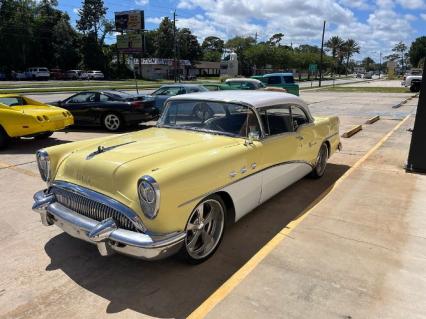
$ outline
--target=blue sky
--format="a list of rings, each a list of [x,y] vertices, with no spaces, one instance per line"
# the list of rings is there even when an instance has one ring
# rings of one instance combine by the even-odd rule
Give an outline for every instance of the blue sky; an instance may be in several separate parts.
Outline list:
[[[283,44],[296,46],[305,43],[320,45],[322,21],[327,20],[326,39],[336,34],[344,38],[352,38],[358,41],[361,47],[361,53],[357,58],[370,56],[378,60],[380,50],[385,55],[389,54],[392,47],[395,43],[402,41],[408,45],[417,37],[426,35],[426,0],[308,0],[170,0],[104,0],[108,11],[108,18],[113,19],[114,12],[135,9],[145,10],[146,29],[155,29],[162,17],[167,16],[171,17],[175,8],[178,15],[177,27],[188,27],[201,40],[207,36],[214,35],[226,39],[238,35],[253,36],[257,33],[259,40],[265,40],[275,33],[281,32],[285,35]],[[77,19],[76,10],[81,6],[81,2],[69,0],[59,0],[59,8],[68,12],[73,22]],[[114,42],[114,36],[110,36],[107,41]]]

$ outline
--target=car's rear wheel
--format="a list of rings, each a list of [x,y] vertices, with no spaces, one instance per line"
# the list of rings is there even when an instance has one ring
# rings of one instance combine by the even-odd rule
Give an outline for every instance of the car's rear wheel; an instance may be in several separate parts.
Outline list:
[[[225,225],[226,207],[221,197],[217,195],[212,195],[202,200],[192,212],[188,220],[186,228],[187,235],[181,253],[186,260],[193,264],[197,264],[203,262],[212,256],[219,246],[223,236]]]
[[[8,135],[0,125],[0,149],[5,148],[7,145],[10,139],[10,137]]]
[[[103,118],[103,125],[107,130],[112,132],[119,131],[124,125],[122,118],[117,114],[113,113],[107,113]]]
[[[329,157],[329,151],[327,145],[323,143],[320,149],[317,159],[316,164],[313,170],[310,175],[311,177],[315,178],[319,178],[323,176],[326,169],[328,157]]]
[[[54,132],[45,132],[40,134],[36,136],[35,135],[35,139],[44,139],[48,138],[53,135]]]

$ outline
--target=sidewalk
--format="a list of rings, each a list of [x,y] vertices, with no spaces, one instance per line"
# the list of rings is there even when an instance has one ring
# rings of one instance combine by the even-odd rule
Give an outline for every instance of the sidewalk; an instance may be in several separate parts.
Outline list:
[[[227,295],[207,314],[207,318],[426,318],[426,275],[426,176],[405,173],[403,167],[407,157],[411,135],[405,130],[413,125],[414,118],[410,118],[322,201],[312,209],[303,221],[290,233]]]

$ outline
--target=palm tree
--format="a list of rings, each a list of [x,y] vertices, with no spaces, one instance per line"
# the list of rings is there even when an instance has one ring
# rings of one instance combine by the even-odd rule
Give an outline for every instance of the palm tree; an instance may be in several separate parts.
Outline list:
[[[340,54],[342,47],[344,43],[344,40],[338,36],[333,36],[325,43],[325,47],[329,49],[331,52],[331,53],[333,60],[334,61],[335,61],[336,57]],[[334,75],[335,62],[334,62],[333,67],[333,73]]]
[[[346,74],[347,76],[348,72],[349,61],[352,55],[360,52],[360,47],[358,43],[356,41],[352,39],[347,39],[349,40],[345,41],[342,48],[345,54],[346,62]]]

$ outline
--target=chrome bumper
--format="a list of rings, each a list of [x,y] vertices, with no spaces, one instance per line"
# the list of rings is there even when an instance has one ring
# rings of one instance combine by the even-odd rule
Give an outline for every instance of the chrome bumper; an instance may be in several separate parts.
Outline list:
[[[97,245],[99,252],[102,256],[107,256],[116,252],[138,258],[149,260],[156,260],[165,258],[176,253],[182,246],[186,236],[186,232],[176,232],[168,234],[146,234],[119,228],[111,217],[100,222],[79,214],[71,210],[57,202],[53,194],[46,193],[45,191],[39,191],[34,196],[33,210],[40,214],[43,225],[48,226],[55,224],[71,236],[78,238]]]

